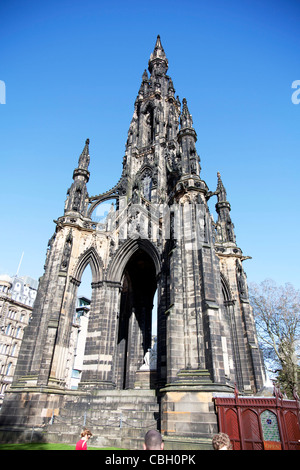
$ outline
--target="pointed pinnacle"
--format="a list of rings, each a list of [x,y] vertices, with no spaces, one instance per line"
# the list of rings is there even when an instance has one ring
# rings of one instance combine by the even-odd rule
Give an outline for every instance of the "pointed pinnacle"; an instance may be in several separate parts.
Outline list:
[[[160,58],[160,62],[164,61],[167,68],[168,68],[168,60],[167,60],[165,52],[161,43],[161,40],[159,35],[158,34],[156,41],[154,49],[155,50],[151,53],[149,62],[148,67],[148,68],[151,74],[152,68],[152,64],[156,59],[159,60]]]
[[[193,123],[192,116],[189,111],[186,98],[183,98],[182,103],[183,104],[182,111],[180,118],[181,126],[182,128],[187,127],[193,128]]]
[[[154,50],[154,52],[158,50],[161,50],[165,55],[164,50],[161,43],[160,35],[158,35],[157,38]]]
[[[88,137],[85,142],[85,146],[79,158],[78,167],[78,168],[87,169],[89,165],[90,160],[89,151],[89,145],[90,141]]]
[[[143,83],[144,81],[148,81],[148,74],[146,69],[145,69],[143,74],[142,77],[142,78]]]
[[[218,201],[226,201],[227,197],[227,195],[226,190],[222,181],[220,172],[217,172],[218,182],[217,186],[217,190],[218,194],[217,193],[218,199]]]

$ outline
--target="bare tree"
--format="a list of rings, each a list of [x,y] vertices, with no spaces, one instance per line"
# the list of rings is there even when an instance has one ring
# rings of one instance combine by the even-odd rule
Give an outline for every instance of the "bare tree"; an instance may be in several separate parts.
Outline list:
[[[300,291],[295,289],[292,284],[288,283],[283,286],[277,286],[274,281],[268,279],[259,284],[249,284],[249,290],[250,300],[253,310],[256,323],[258,339],[264,356],[266,367],[272,378],[278,381],[289,397],[293,397],[293,390],[297,391],[297,364],[299,359],[300,321]]]

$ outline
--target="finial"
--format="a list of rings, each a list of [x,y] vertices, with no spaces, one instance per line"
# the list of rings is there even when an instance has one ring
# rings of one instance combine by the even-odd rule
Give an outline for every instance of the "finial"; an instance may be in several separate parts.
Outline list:
[[[153,53],[151,55],[150,60],[151,60],[157,57],[164,59],[166,59],[166,56],[163,47],[161,43],[160,35],[158,35],[157,38],[154,49]]]
[[[227,195],[226,190],[222,181],[220,172],[217,172],[218,181],[217,186],[217,191],[216,189],[218,200],[218,202],[227,202]]]
[[[160,38],[160,35],[157,35],[156,46],[155,44],[155,49],[159,48],[163,49],[162,46]]]
[[[89,146],[88,148],[90,141],[88,137],[85,142],[85,146],[79,158],[78,167],[79,168],[86,169],[87,171],[89,164],[90,160],[89,151]]]
[[[191,128],[193,127],[193,123],[192,116],[189,111],[186,98],[183,98],[182,103],[183,104],[181,116],[180,118],[181,128]]]
[[[168,61],[162,45],[161,42],[160,35],[158,35],[156,41],[153,53],[151,53],[150,58],[148,65],[149,70],[151,74],[153,69],[154,64],[161,66],[162,66],[162,64],[165,71],[165,74],[168,68]]]

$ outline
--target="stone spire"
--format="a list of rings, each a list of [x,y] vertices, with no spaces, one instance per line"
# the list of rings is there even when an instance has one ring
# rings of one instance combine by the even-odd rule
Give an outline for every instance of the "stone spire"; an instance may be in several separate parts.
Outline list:
[[[89,165],[90,160],[89,149],[89,139],[86,139],[85,146],[79,158],[78,166],[78,170],[79,169],[87,170]]]
[[[180,119],[181,128],[184,129],[184,128],[188,128],[192,129],[193,127],[193,123],[192,116],[189,111],[186,98],[183,98],[182,105],[183,105],[181,114]]]
[[[84,216],[86,215],[87,205],[87,201],[88,195],[86,185],[88,183],[90,174],[88,168],[90,160],[89,149],[89,139],[86,139],[85,145],[83,150],[79,157],[78,166],[73,173],[73,179],[74,181],[67,193],[67,199],[65,205],[65,214],[68,212],[74,212],[82,214]]]
[[[152,72],[157,72],[166,73],[168,69],[168,61],[165,53],[161,43],[160,36],[158,35],[153,53],[151,53],[148,65],[149,72],[152,74]]]
[[[218,181],[216,193],[218,201],[216,205],[216,211],[218,215],[218,220],[216,225],[217,229],[218,242],[228,242],[235,243],[236,239],[234,231],[234,225],[231,220],[230,213],[231,208],[230,204],[227,200],[227,195],[226,190],[223,184],[220,173],[217,173]]]
[[[219,172],[217,173],[218,181],[217,188],[216,192],[218,200],[218,203],[215,205],[219,207],[216,207],[217,211],[225,207],[230,211],[231,208],[229,203],[227,200],[227,195],[226,190],[222,181],[220,173]]]
[[[193,121],[187,105],[187,100],[183,97],[182,104],[182,111],[180,117],[180,124],[181,128],[178,134],[178,140],[180,144],[181,148],[182,160],[182,166],[183,174],[193,174],[199,176],[201,168],[200,165],[200,160],[196,150],[195,144],[197,140],[197,136],[196,132],[193,127]]]
[[[161,198],[165,198],[167,189],[167,171],[179,168],[180,164],[179,146],[177,138],[178,134],[180,110],[180,102],[174,98],[175,89],[172,79],[166,74],[168,67],[168,61],[161,43],[160,36],[157,36],[155,46],[148,63],[148,70],[143,71],[141,83],[135,103],[133,117],[130,125],[123,164],[123,183],[126,178],[127,196],[136,201],[140,196],[146,200],[154,203]]]

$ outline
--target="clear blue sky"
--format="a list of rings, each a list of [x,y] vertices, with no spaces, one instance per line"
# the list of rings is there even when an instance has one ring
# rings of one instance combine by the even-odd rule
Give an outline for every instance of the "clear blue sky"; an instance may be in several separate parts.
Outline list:
[[[169,72],[180,100],[186,96],[198,138],[197,147],[202,167],[201,175],[211,190],[215,190],[219,170],[232,208],[238,246],[253,259],[243,263],[250,281],[258,282],[270,277],[280,284],[291,282],[300,289],[299,221],[300,167],[299,160],[300,106],[292,103],[292,82],[300,79],[300,1],[213,0],[109,1],[95,0],[75,1],[38,1],[2,0],[0,4],[0,79],[6,84],[6,104],[0,104],[1,206],[0,256],[0,273],[15,274],[23,251],[24,257],[19,274],[38,278],[42,275],[47,243],[56,228],[52,221],[63,214],[66,192],[72,182],[72,175],[86,138],[90,138],[91,174],[88,190],[91,196],[111,189],[120,177],[128,130],[142,76],[159,33],[169,62]]]

